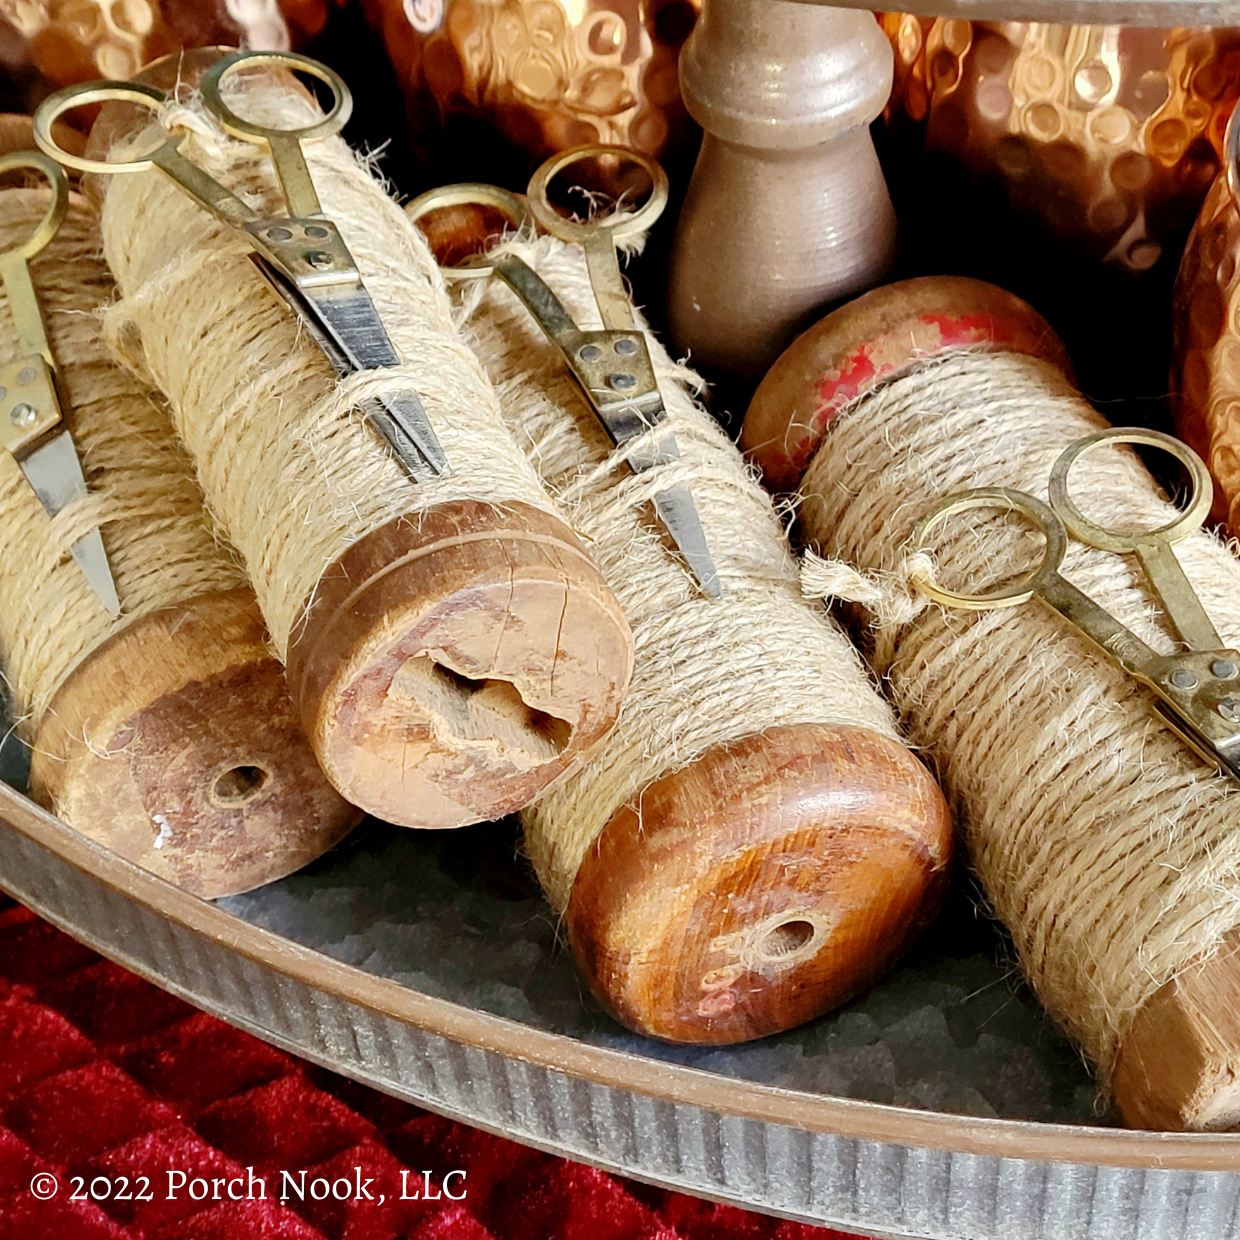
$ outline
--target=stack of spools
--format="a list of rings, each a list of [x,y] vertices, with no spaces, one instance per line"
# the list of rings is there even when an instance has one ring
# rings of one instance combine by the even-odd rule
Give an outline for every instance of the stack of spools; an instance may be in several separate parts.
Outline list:
[[[550,343],[502,290],[478,285],[453,307],[426,243],[363,163],[334,136],[303,147],[323,218],[337,225],[401,361],[350,373],[265,283],[247,237],[150,165],[150,110],[113,102],[93,126],[86,162],[117,296],[102,319],[107,343],[132,373],[162,393],[217,530],[246,570],[307,740],[328,778],[349,802],[394,824],[450,828],[524,808],[528,851],[593,989],[624,1022],[656,1036],[690,1042],[735,1042],[792,1026],[844,1001],[888,968],[932,916],[945,890],[951,834],[938,786],[900,739],[895,722],[841,630],[803,599],[779,517],[720,430],[689,394],[697,380],[654,347],[655,369],[680,459],[637,476],[613,448]],[[269,156],[187,88],[220,59],[214,51],[154,64],[139,80],[180,94],[163,105],[162,122],[184,136],[179,153],[245,202],[261,221],[296,214]],[[277,130],[317,124],[321,110],[287,70],[257,60],[217,82],[232,115]],[[375,400],[414,391],[451,468],[439,477],[410,477],[369,422]],[[690,487],[720,577],[721,598],[702,591],[654,515],[652,499],[670,484]],[[549,239],[517,245],[584,326],[594,316],[582,253]]]

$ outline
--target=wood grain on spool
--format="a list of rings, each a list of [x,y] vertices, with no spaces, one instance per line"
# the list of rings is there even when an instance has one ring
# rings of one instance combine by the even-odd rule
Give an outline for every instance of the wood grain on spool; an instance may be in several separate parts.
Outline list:
[[[391,521],[367,534],[325,569],[288,649],[287,662],[294,700],[321,765],[338,788],[369,812],[400,825],[446,828],[503,816],[519,808],[583,761],[614,723],[632,670],[632,640],[621,610],[578,539],[564,522],[527,504],[457,500]],[[107,105],[93,128],[88,151],[97,159],[149,120],[149,113],[127,105]],[[151,65],[139,78],[161,88],[197,80],[224,51],[203,49]],[[101,198],[107,193],[106,178],[92,177],[92,192]]]
[[[206,897],[240,893],[296,871],[342,839],[363,815],[341,798],[322,775],[291,704],[281,665],[273,658],[253,593],[243,589],[205,596],[147,615],[126,627],[88,657],[58,691],[36,735],[31,766],[31,795],[80,831],[184,890]]]
[[[255,598],[247,588],[211,593],[134,619],[88,655],[62,683],[42,717],[32,745],[31,795],[76,829],[186,891],[209,898],[243,892],[291,873],[339,842],[363,817],[330,786],[319,768],[294,713],[280,665],[272,657]],[[72,357],[60,356],[61,380],[68,398],[64,415],[71,430],[75,422],[74,397],[85,401],[91,366],[78,374]],[[33,126],[29,117],[0,116],[0,152],[33,148]],[[57,240],[31,266],[37,289],[44,263],[56,260]],[[81,149],[85,141],[66,127],[57,136],[71,149]],[[151,525],[147,550],[158,556],[159,526]],[[92,485],[106,485],[107,478],[92,471],[88,453],[85,466]],[[46,323],[55,350],[58,319],[48,314]],[[123,573],[119,582],[122,604],[129,606]],[[80,314],[89,314],[96,306],[84,299]],[[135,387],[133,399],[145,402],[147,397]],[[150,514],[124,519],[142,523]],[[105,543],[114,533],[104,526]]]
[[[1001,350],[1028,354],[1056,364],[1071,378],[1062,343],[1029,305],[995,287],[968,279],[941,277],[908,281],[871,292],[823,320],[793,344],[757,390],[742,429],[740,444],[761,467],[768,484],[783,490],[796,489],[835,417],[853,400],[884,381],[959,349]],[[1216,948],[1160,988],[1141,1006],[1120,1046],[1111,1086],[1116,1106],[1126,1123],[1171,1129],[1218,1130],[1240,1127],[1240,930],[1226,934]]]
[[[938,784],[902,744],[864,728],[805,725],[783,726],[712,751],[651,785],[613,817],[587,854],[574,883],[565,921],[576,959],[596,996],[625,1024],[645,1034],[677,1042],[719,1044],[754,1039],[798,1025],[845,1002],[887,971],[934,915],[944,893],[951,851],[951,821]]]
[[[324,574],[288,658],[289,682],[320,760],[338,787],[366,787],[371,813],[419,827],[450,827],[501,816],[524,805],[574,766],[605,737],[615,720],[632,670],[632,643],[621,610],[581,544],[560,520],[516,502],[500,510],[474,501],[438,505],[413,520],[398,520],[365,536]]]

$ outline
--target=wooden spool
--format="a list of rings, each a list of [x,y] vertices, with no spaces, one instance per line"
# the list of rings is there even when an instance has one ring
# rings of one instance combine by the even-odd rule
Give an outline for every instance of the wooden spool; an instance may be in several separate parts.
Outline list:
[[[279,663],[272,656],[252,591],[240,588],[203,595],[138,617],[86,655],[57,690],[32,739],[31,795],[84,834],[178,887],[207,898],[239,893],[292,873],[338,842],[363,816],[337,794],[321,773],[296,719]],[[29,117],[4,116],[0,118],[0,153],[34,147]],[[72,398],[89,396],[70,356],[58,356],[70,428],[76,424]],[[85,277],[81,314],[96,310],[95,285]],[[91,485],[106,485],[107,475],[92,470],[88,455],[86,466]],[[55,350],[58,320],[44,313]],[[45,258],[31,264],[37,290]],[[123,518],[159,528],[154,517]],[[118,582],[122,605],[128,605],[123,574]],[[75,195],[70,210],[78,215],[86,206]],[[84,618],[80,607],[69,614],[69,623]],[[45,255],[56,258],[55,237]],[[135,385],[133,400],[147,400]],[[77,572],[68,562],[58,571]],[[72,130],[59,135],[72,143]]]
[[[953,848],[950,814],[936,781],[902,743],[865,727],[804,723],[779,726],[707,750],[690,763],[661,775],[615,812],[588,848],[573,881],[563,920],[578,967],[596,997],[620,1022],[645,1035],[679,1043],[726,1044],[759,1038],[796,1026],[844,1003],[886,973],[933,918],[945,892]],[[440,208],[418,222],[445,265],[477,253],[507,222],[488,208],[469,205]],[[567,373],[546,398],[584,426],[581,470],[596,466],[595,451],[611,451]],[[725,555],[708,506],[699,507],[709,543]],[[553,345],[536,335],[555,371],[563,369]],[[730,451],[709,462],[716,468],[740,468]],[[479,354],[497,379],[507,363]],[[727,590],[722,601],[699,598],[701,608],[727,608]],[[615,737],[598,754],[603,763],[614,753]],[[522,415],[510,400],[509,419],[519,427]],[[627,582],[615,582],[622,600]]]
[[[324,779],[290,701],[281,665],[270,654],[267,635],[251,590],[240,589],[203,596],[148,615],[121,630],[82,663],[56,693],[35,737],[30,774],[31,795],[68,823],[119,854],[193,894],[208,898],[241,893],[296,871],[342,839],[363,817]]]
[[[400,825],[446,829],[502,816],[519,808],[584,761],[614,723],[632,668],[632,640],[621,610],[581,543],[563,522],[520,501],[498,506],[460,499],[372,529],[324,570],[286,654],[290,691],[319,762],[336,787],[371,814]],[[98,159],[150,118],[147,111],[110,103],[92,128],[87,154]],[[225,50],[202,49],[153,63],[138,79],[163,88],[198,80]],[[107,178],[95,176],[90,189],[102,203],[108,191]]]
[[[565,921],[575,958],[592,991],[623,1023],[641,1033],[675,1042],[722,1045],[771,1035],[819,1016],[864,990],[890,969],[937,912],[945,891],[951,848],[951,820],[937,783],[903,745],[868,729],[804,724],[776,728],[709,751],[688,766],[658,779],[614,815],[587,854],[574,883]]]
[[[862,296],[801,336],[784,354],[757,391],[744,422],[740,445],[761,468],[767,485],[777,491],[795,491],[834,420],[852,401],[880,384],[958,350],[1006,351],[1041,358],[1073,376],[1063,346],[1051,328],[1027,303],[991,285],[965,278],[935,277],[897,283]],[[1120,1047],[1111,1084],[1115,1103],[1126,1124],[1167,1129],[1222,1130],[1240,1125],[1240,927],[1145,1001]]]
[[[671,340],[696,363],[756,381],[801,328],[829,303],[850,296],[882,280],[895,258],[896,220],[868,128],[887,102],[892,78],[892,51],[871,14],[783,0],[704,0],[701,17],[680,55],[680,82],[689,113],[704,127],[703,143],[677,227],[669,276],[668,315]]]

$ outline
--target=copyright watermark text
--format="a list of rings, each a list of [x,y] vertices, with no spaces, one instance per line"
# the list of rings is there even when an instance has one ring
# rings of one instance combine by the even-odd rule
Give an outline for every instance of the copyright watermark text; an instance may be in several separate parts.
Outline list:
[[[245,1176],[223,1177],[199,1177],[183,1170],[169,1169],[160,1176],[96,1176],[92,1178],[71,1175],[64,1183],[52,1172],[37,1173],[30,1182],[30,1193],[43,1202],[55,1198],[63,1186],[70,1188],[69,1200],[154,1202],[159,1191],[163,1200],[224,1201],[260,1200],[299,1201],[370,1201],[383,1205],[388,1195],[375,1189],[375,1177],[365,1177],[360,1166],[353,1167],[353,1176],[317,1177],[304,1170],[298,1172],[280,1171],[279,1183],[271,1184],[247,1166]],[[402,1168],[399,1192],[392,1195],[398,1200],[461,1201],[467,1197],[465,1170],[448,1171],[436,1182],[430,1171],[414,1172]]]

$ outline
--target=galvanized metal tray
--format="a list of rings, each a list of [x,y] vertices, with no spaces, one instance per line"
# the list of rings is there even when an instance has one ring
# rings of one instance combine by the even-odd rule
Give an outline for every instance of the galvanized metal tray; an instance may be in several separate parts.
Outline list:
[[[1240,1135],[1155,1134],[1095,1126],[981,1118],[878,1104],[780,1088],[687,1065],[649,1042],[621,1050],[463,1006],[373,974],[273,933],[226,909],[189,896],[117,858],[0,783],[0,886],[58,926],[135,972],[263,1039],[399,1097],[537,1147],[639,1179],[786,1216],[886,1237],[967,1240],[1220,1240],[1240,1236]]]

